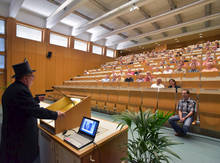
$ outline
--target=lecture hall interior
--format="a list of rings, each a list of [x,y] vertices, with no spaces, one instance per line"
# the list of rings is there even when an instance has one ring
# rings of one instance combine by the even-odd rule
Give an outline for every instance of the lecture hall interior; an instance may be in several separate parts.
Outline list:
[[[190,90],[190,97],[194,102],[193,121],[186,135],[177,136],[167,119],[160,128],[161,136],[167,136],[169,140],[179,143],[167,147],[178,155],[177,156],[168,151],[169,159],[158,162],[190,163],[218,163],[220,159],[220,14],[220,0],[0,0],[0,128],[3,120],[2,96],[6,88],[14,82],[12,65],[28,61],[32,69],[36,70],[33,84],[31,88],[32,95],[45,95],[45,100],[39,104],[52,110],[59,109],[66,113],[63,119],[51,121],[38,119],[40,155],[42,163],[85,163],[90,162],[107,163],[140,162],[135,160],[137,156],[132,151],[131,143],[138,141],[140,124],[135,124],[135,120],[130,118],[132,125],[117,127],[120,121],[116,119],[128,113],[134,116],[138,116],[145,113],[150,115],[144,117],[143,123],[151,123],[146,120],[153,115],[178,114],[179,102],[182,98],[184,89]],[[94,142],[78,150],[64,141],[67,131],[71,136],[71,131],[80,126],[81,121],[84,116],[101,121]],[[146,154],[139,157],[143,158],[150,155],[149,142],[146,137]],[[150,154],[159,157],[158,150]],[[143,145],[139,144],[137,150],[142,151]],[[146,158],[147,162],[157,162]],[[130,158],[127,160],[121,160],[121,158]],[[177,125],[184,125],[179,121]],[[134,134],[132,130],[137,127]]]

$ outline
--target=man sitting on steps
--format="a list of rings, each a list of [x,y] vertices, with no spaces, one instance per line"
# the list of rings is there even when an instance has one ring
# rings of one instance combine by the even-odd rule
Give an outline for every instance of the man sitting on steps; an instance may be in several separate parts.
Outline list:
[[[190,94],[189,90],[185,89],[182,90],[182,95],[183,99],[180,100],[177,107],[178,113],[178,115],[173,115],[175,116],[170,117],[168,121],[172,127],[175,131],[176,132],[175,136],[184,136],[188,132],[193,120],[193,116],[195,105],[196,105],[194,100],[190,99]],[[183,127],[180,127],[176,122],[178,121],[183,122]]]

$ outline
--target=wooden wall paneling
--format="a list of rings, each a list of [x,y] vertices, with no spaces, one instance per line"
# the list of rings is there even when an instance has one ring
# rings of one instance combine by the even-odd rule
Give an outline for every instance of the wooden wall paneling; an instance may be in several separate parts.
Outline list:
[[[119,95],[118,97],[118,91],[116,90],[109,90],[107,91],[108,97],[106,104],[106,108],[107,110],[111,110],[115,111],[116,104],[118,103],[118,99]]]
[[[41,56],[38,55],[41,53],[43,53],[42,44],[43,43],[29,40],[25,40],[25,47],[24,51],[25,57],[28,61],[32,69],[37,71],[33,74],[35,75],[35,80],[31,88],[32,92],[32,94],[38,94],[43,93],[45,92],[40,90],[44,90],[40,83],[43,81],[39,80],[43,78],[43,72],[42,74],[41,69],[44,65],[45,58],[43,58],[37,59]]]
[[[104,89],[100,89],[99,94],[99,99],[97,101],[97,107],[101,109],[105,109],[106,103],[108,97],[107,90]]]
[[[218,93],[219,94],[202,93],[201,91],[200,96],[199,110],[200,120],[200,128],[208,129],[209,130],[220,131],[220,104],[219,100],[220,98],[220,94]]]
[[[116,104],[116,108],[117,112],[122,112],[126,110],[129,102],[129,91],[127,90],[121,90],[123,89],[119,90],[118,97],[118,103]]]
[[[13,82],[13,78],[12,80],[11,77],[14,73],[11,65],[23,62],[25,56],[29,61],[32,67],[38,71],[35,74],[36,76],[34,84],[32,87],[33,93],[43,93],[47,89],[51,89],[52,85],[61,84],[65,80],[69,80],[70,78],[83,73],[85,69],[92,69],[98,67],[107,61],[113,61],[114,59],[112,58],[101,56],[87,52],[72,49],[72,46],[68,48],[61,47],[49,44],[49,38],[50,30],[46,29],[42,29],[43,31],[43,41],[39,42],[21,38],[16,37],[16,20],[12,18],[7,18],[6,29],[6,51],[6,57],[7,82]],[[50,50],[53,54],[50,59],[46,58],[46,53]]]
[[[11,53],[12,57],[11,55],[12,59],[12,65],[15,64],[17,64],[23,62],[25,57],[25,39],[22,39],[17,37],[13,40],[12,51],[12,55]]]
[[[50,51],[52,51],[53,54],[51,58],[46,60],[46,72],[45,76],[46,74],[46,79],[45,81],[46,85],[46,89],[51,89],[52,86],[55,85],[56,73],[56,53],[54,49],[54,47],[50,46],[47,48],[47,52]]]
[[[1,97],[2,99],[2,94],[4,93],[5,87],[5,73],[1,73],[0,71],[0,105],[2,100]]]
[[[128,110],[135,112],[138,112],[140,107],[141,107],[142,101],[142,91],[138,90],[132,90],[130,91],[129,92],[129,101]]]
[[[154,90],[149,88],[144,90],[143,89],[142,96],[142,108],[144,112],[145,110],[149,109],[153,111],[156,107],[157,101],[157,92]]]
[[[61,85],[63,82],[65,78],[65,68],[64,70],[65,61],[63,56],[67,53],[67,49],[63,47],[57,46],[55,48],[54,46],[56,53],[56,57],[55,55],[56,63],[56,72],[55,81],[55,85]]]
[[[167,88],[163,88],[165,89],[160,89],[158,93],[159,93],[158,96],[158,109],[161,111],[166,112],[164,113],[169,112],[173,112],[175,111],[175,107],[176,99],[175,101],[176,95],[176,91],[175,89]]]
[[[220,84],[220,80],[212,81],[203,81],[205,80],[201,81],[201,88],[208,89],[219,89]]]
[[[6,23],[6,77],[7,75],[6,83],[12,82],[11,76],[14,74],[13,70],[11,66],[12,65],[12,61],[13,47],[15,42],[14,41],[16,33],[16,20],[12,18],[7,18]]]

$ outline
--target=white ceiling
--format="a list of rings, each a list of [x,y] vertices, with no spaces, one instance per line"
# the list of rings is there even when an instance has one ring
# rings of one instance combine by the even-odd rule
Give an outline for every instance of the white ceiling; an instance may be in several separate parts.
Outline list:
[[[45,28],[47,27],[54,31],[68,35],[72,35],[83,40],[90,41],[117,49],[123,49],[153,43],[159,40],[164,40],[181,36],[185,36],[196,33],[212,29],[220,29],[220,0],[113,0],[34,0],[0,0],[0,16],[7,16],[11,15],[18,20],[22,22]],[[129,10],[133,5],[137,5],[140,8],[131,12]],[[175,25],[184,23],[188,22],[190,23],[175,28]],[[204,17],[208,17],[202,20],[197,20]],[[162,28],[164,31],[160,32]]]

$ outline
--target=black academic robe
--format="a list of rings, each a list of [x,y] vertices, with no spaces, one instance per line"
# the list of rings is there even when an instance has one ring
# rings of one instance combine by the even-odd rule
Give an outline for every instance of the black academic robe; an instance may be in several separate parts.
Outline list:
[[[2,97],[3,117],[2,130],[0,152],[0,163],[32,163],[36,159],[39,154],[38,133],[37,118],[46,119],[57,119],[58,113],[46,109],[39,106],[39,100],[34,99],[28,87],[23,84],[21,81],[16,81],[10,85],[5,91]]]

